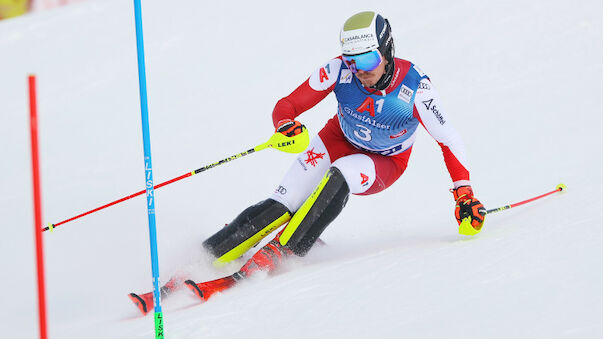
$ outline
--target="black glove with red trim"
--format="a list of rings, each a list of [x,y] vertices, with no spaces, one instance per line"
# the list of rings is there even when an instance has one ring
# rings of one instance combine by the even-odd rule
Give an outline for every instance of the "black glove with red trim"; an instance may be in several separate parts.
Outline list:
[[[483,224],[486,213],[486,210],[481,202],[474,197],[471,186],[462,186],[451,190],[454,196],[456,203],[455,212],[455,216],[459,225],[465,218],[470,217],[471,225],[476,231],[480,231]]]
[[[288,137],[292,137],[301,133],[305,127],[305,126],[298,121],[289,119],[283,119],[285,120],[280,120],[277,124],[276,131],[281,133]]]

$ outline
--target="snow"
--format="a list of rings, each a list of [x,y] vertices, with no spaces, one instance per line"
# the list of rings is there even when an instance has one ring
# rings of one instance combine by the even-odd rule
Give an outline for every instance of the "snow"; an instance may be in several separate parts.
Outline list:
[[[360,10],[375,9],[385,14],[392,23],[398,56],[415,62],[430,76],[467,147],[476,195],[490,209],[550,191],[561,181],[569,190],[518,208],[488,216],[484,231],[470,239],[457,234],[449,178],[437,144],[423,131],[419,136],[406,174],[387,191],[371,197],[354,197],[322,237],[328,245],[288,264],[278,275],[258,277],[201,305],[187,290],[163,302],[167,338],[369,338],[603,338],[603,234],[602,113],[599,103],[603,65],[602,1],[439,1],[382,3],[373,8],[360,1],[305,1],[291,4],[279,1],[232,3],[146,0],[143,5],[151,135],[155,183],[164,181],[263,143],[272,133],[270,114],[274,104],[304,80],[315,67],[339,53],[338,33],[343,20]],[[38,336],[26,78],[30,72],[38,76],[44,220],[55,223],[144,188],[144,176],[132,1],[101,0],[85,2],[0,22],[0,103],[0,188],[1,323],[4,338],[34,338]],[[151,338],[154,334],[152,314],[143,318],[125,295],[152,289],[145,198],[139,197],[44,233],[50,338]],[[212,268],[199,243],[246,207],[267,197],[295,156],[267,149],[157,190],[156,201],[161,281],[178,271],[188,271],[198,282],[233,272],[243,261],[221,269]],[[335,99],[331,96],[300,118],[314,134],[335,111]]]

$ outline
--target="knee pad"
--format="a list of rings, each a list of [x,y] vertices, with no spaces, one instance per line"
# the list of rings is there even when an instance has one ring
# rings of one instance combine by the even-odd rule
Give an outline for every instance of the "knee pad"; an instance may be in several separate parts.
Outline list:
[[[331,167],[327,172],[312,194],[307,199],[293,217],[279,238],[280,244],[289,247],[297,256],[304,256],[310,249],[325,229],[340,213],[347,202],[350,191],[349,187],[344,177],[339,169],[335,167]]]
[[[265,237],[289,220],[291,216],[290,212],[283,204],[271,199],[267,199],[247,208],[242,212],[230,223],[219,231],[203,242],[203,247],[218,259],[214,260],[214,265],[220,266],[238,258],[248,250],[256,245]]]

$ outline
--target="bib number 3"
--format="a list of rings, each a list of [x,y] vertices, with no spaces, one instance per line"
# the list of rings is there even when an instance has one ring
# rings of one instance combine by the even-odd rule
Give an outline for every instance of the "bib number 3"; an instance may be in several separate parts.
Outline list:
[[[371,132],[372,132],[370,129],[365,126],[358,124],[355,125],[360,129],[358,130],[354,130],[354,135],[361,140],[365,141],[367,142],[372,140]]]

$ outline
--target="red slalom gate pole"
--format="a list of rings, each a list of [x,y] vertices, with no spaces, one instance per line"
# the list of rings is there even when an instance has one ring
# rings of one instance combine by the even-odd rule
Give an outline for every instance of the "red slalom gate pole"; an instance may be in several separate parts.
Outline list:
[[[29,75],[28,79],[29,89],[30,113],[30,121],[32,165],[33,188],[34,208],[34,228],[36,251],[37,271],[38,293],[38,299],[40,338],[47,339],[46,307],[45,288],[44,265],[43,249],[42,232],[39,226],[42,222],[41,190],[39,164],[38,139],[37,109],[36,92],[36,79],[35,75]]]

